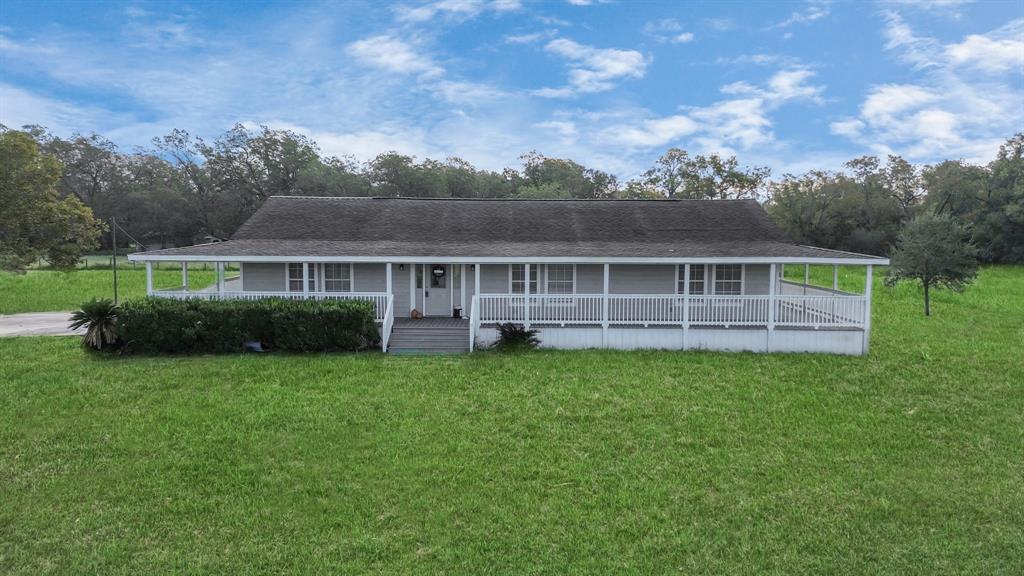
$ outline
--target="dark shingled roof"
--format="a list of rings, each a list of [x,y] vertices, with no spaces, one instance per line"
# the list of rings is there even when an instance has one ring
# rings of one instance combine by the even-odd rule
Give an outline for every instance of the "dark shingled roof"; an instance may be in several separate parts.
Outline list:
[[[858,254],[795,245],[786,239],[755,200],[524,200],[300,197],[277,196],[271,198],[226,242],[150,252],[145,255],[172,256],[336,256],[369,257],[419,256],[430,257],[641,257],[653,258],[728,257],[867,258]]]

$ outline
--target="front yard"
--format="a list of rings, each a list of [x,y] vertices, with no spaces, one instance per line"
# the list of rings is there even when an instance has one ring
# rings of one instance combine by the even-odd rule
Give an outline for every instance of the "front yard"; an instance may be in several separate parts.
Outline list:
[[[1024,561],[1024,268],[986,268],[979,283],[962,296],[939,293],[932,318],[923,318],[916,290],[876,288],[875,330],[870,357],[590,351],[444,357],[387,357],[380,354],[99,359],[86,355],[71,338],[0,339],[0,573],[450,573],[555,574],[678,573],[1021,574]]]

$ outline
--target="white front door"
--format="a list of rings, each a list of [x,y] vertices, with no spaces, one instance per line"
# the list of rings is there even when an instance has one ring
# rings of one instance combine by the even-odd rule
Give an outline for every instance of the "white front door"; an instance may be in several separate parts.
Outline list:
[[[425,265],[424,310],[425,316],[451,316],[452,312],[451,301],[451,266],[444,264]]]

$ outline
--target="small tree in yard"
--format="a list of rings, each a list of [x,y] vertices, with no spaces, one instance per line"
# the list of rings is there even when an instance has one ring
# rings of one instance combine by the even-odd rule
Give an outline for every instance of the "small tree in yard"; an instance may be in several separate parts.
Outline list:
[[[945,287],[960,293],[977,275],[976,248],[966,239],[967,233],[961,226],[947,216],[925,213],[911,220],[903,229],[897,242],[897,247],[890,260],[890,266],[885,282],[890,287],[904,280],[917,280],[924,289],[925,316],[930,316],[930,305],[929,290],[934,287]]]

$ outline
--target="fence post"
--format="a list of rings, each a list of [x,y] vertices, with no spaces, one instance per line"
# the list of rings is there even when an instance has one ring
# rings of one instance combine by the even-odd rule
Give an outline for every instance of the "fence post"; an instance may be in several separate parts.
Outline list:
[[[866,280],[864,298],[864,332],[863,353],[866,355],[869,349],[869,342],[871,326],[871,305],[873,277],[873,265],[867,265],[866,270]]]
[[[608,347],[609,317],[609,295],[610,273],[610,265],[606,262],[603,266],[603,282],[602,305],[602,347]]]
[[[524,328],[528,330],[530,329],[530,279],[531,278],[530,271],[530,264],[524,264],[524,299],[523,316]]]
[[[146,261],[146,290],[148,296],[152,296],[153,292],[153,278],[152,261]]]

